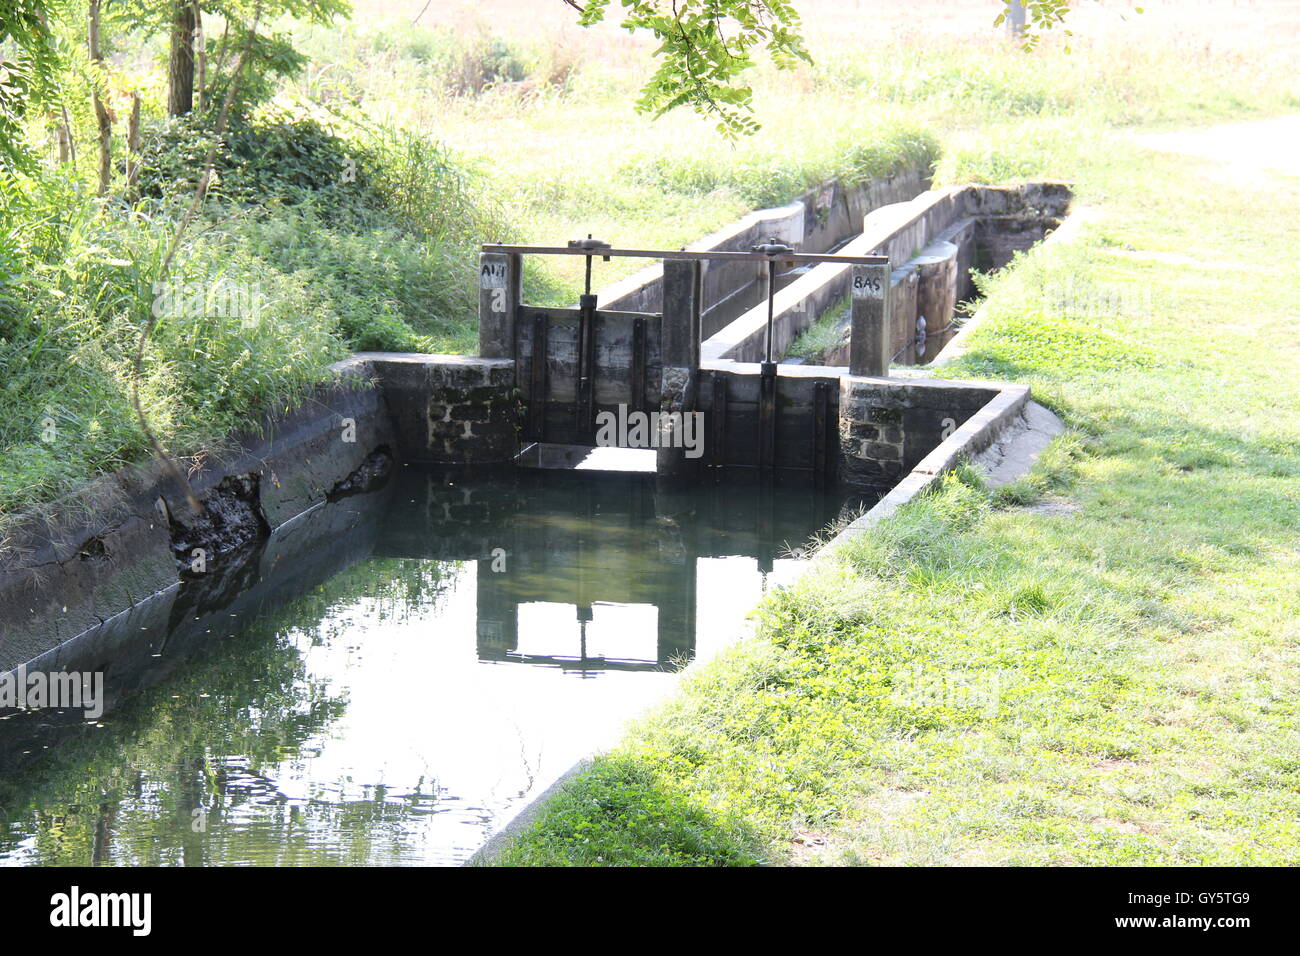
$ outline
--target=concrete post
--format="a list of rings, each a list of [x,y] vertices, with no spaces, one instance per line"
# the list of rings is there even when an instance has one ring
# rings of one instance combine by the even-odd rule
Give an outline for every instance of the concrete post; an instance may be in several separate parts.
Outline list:
[[[515,318],[522,296],[522,257],[517,254],[484,252],[480,254],[479,351],[481,357],[514,359],[515,355]]]
[[[664,262],[663,293],[663,308],[660,337],[660,355],[662,366],[662,380],[660,392],[660,425],[657,469],[660,475],[682,476],[704,458],[686,458],[685,428],[692,428],[691,437],[703,442],[705,430],[684,419],[696,411],[700,356],[702,270],[700,261],[668,260]]]
[[[849,362],[851,375],[885,377],[888,373],[891,357],[889,329],[890,325],[889,302],[892,269],[886,265],[856,265],[852,266],[851,289],[851,333]]]

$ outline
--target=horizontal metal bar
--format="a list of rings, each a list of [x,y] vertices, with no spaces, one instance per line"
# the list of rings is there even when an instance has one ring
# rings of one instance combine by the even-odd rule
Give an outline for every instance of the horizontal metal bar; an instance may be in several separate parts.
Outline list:
[[[577,308],[546,306],[537,306],[522,302],[519,308],[529,313],[544,313],[551,322],[577,321],[581,311]],[[624,322],[631,323],[638,319],[643,319],[656,324],[661,318],[661,313],[640,312],[602,309],[598,307],[596,311],[597,316],[608,321]]]
[[[761,253],[738,251],[643,250],[603,249],[591,252],[578,248],[531,246],[499,244],[483,244],[480,251],[487,253],[645,258],[668,260],[731,260],[770,261],[774,258]],[[833,254],[791,253],[774,257],[776,261],[798,264],[831,263],[849,265],[889,265],[888,256],[856,256]]]

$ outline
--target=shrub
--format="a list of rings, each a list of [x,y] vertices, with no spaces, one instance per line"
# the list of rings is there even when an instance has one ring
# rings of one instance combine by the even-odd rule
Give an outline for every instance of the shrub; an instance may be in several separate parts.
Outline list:
[[[312,118],[296,117],[286,111],[272,111],[232,122],[214,151],[214,177],[208,190],[212,200],[239,203],[299,202],[305,193],[328,191],[346,206],[379,204],[381,199],[370,189],[366,171],[347,142]],[[216,135],[211,115],[189,114],[167,120],[149,139],[144,149],[137,183],[140,195],[159,199],[191,194],[197,186]]]

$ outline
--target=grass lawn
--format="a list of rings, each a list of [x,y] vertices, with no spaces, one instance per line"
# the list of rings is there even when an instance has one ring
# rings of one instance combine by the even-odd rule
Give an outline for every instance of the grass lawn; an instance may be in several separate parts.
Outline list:
[[[943,374],[1026,381],[1069,425],[1028,479],[993,495],[964,471],[851,548],[827,555],[814,572],[761,607],[762,636],[691,672],[675,700],[636,726],[620,749],[596,761],[507,851],[501,862],[565,864],[862,863],[902,864],[1296,864],[1300,859],[1300,350],[1295,334],[1300,278],[1291,261],[1300,239],[1300,176],[1243,167],[1152,151],[1124,130],[1041,126],[1032,131],[1046,160],[1069,168],[1082,200],[1101,213],[1073,244],[1039,250],[989,285],[989,316],[965,357]]]

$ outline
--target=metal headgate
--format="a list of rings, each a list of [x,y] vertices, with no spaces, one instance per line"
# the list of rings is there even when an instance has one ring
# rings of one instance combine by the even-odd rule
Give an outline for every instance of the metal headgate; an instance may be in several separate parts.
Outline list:
[[[765,264],[768,276],[768,319],[764,360],[757,365],[753,443],[757,444],[756,466],[767,471],[778,467],[781,393],[773,350],[772,327],[778,261],[793,265],[835,263],[851,267],[854,374],[883,374],[887,366],[889,264],[886,257],[799,253],[773,239],[748,251],[675,251],[616,249],[590,236],[561,248],[495,244],[482,246],[480,270],[480,353],[485,357],[514,359],[517,389],[526,411],[521,431],[525,441],[539,445],[596,446],[602,413],[656,415],[665,428],[680,427],[681,417],[706,405],[713,413],[702,435],[713,451],[702,456],[699,465],[726,466],[726,430],[735,427],[722,375],[703,376],[700,359],[701,276],[706,260],[747,260]],[[591,288],[593,259],[617,257],[657,258],[663,261],[663,312],[654,313],[601,310]],[[585,284],[577,308],[538,307],[522,301],[522,255],[585,256]],[[830,420],[830,384],[817,383],[808,398],[814,427],[806,468],[823,478],[835,426]],[[688,467],[679,449],[659,441],[656,437],[658,471],[676,473]],[[713,389],[701,404],[700,387]]]

